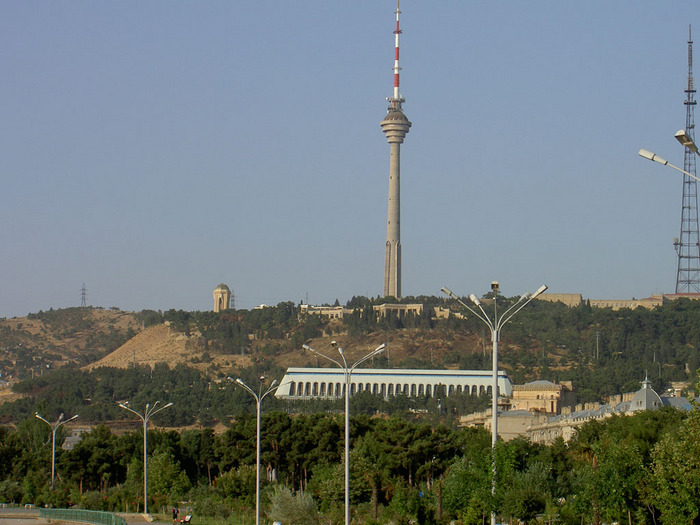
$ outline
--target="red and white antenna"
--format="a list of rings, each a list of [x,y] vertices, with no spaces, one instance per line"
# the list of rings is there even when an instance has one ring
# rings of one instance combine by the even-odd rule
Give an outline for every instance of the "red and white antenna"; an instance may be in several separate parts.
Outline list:
[[[399,65],[399,37],[401,33],[399,22],[400,9],[399,8],[399,0],[397,0],[396,17],[396,28],[394,32],[395,38],[395,59],[393,68],[394,76],[394,82],[393,97],[386,99],[391,103],[390,108],[401,109],[401,104],[405,101],[400,94],[400,72],[401,68]]]

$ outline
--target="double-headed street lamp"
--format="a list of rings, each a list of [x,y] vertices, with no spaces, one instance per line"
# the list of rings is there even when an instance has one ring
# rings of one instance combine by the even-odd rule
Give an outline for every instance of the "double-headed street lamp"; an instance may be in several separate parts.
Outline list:
[[[144,514],[148,516],[148,500],[147,459],[147,427],[149,419],[159,412],[173,405],[172,402],[158,408],[159,401],[157,401],[152,405],[146,403],[143,415],[128,406],[128,401],[123,403],[119,403],[120,407],[133,413],[139,417],[143,423],[143,430],[144,442],[143,446],[144,450],[143,458],[144,468]]]
[[[59,427],[77,418],[78,416],[77,414],[66,420],[63,420],[64,415],[62,412],[55,423],[51,423],[40,415],[38,412],[35,412],[35,417],[46,423],[51,428],[52,432],[52,452],[51,475],[51,490],[55,489],[54,488],[55,468],[55,455],[56,437],[56,433]]]
[[[349,446],[350,436],[349,413],[349,404],[352,372],[361,364],[385,351],[386,347],[384,343],[380,345],[374,350],[360,359],[351,366],[348,365],[343,349],[337,345],[336,341],[332,341],[330,345],[338,350],[342,363],[335,359],[319,352],[304,343],[303,348],[335,364],[344,371],[345,385],[344,391],[345,403],[345,506],[345,525],[350,525],[349,483],[350,477]]]
[[[243,388],[255,398],[257,409],[256,432],[257,439],[256,442],[256,525],[260,525],[260,478],[261,434],[261,405],[264,398],[279,387],[277,380],[274,380],[263,394],[263,383],[266,377],[262,375],[259,379],[258,393],[256,392],[246,384],[239,378],[235,379],[235,383]],[[228,379],[233,380],[230,376]]]
[[[494,295],[494,315],[492,320],[483,308],[481,302],[474,294],[470,294],[469,298],[479,311],[475,310],[465,303],[448,288],[443,287],[441,291],[460,304],[488,326],[491,332],[493,350],[492,361],[493,368],[492,373],[492,496],[496,491],[496,460],[495,451],[498,435],[497,427],[498,423],[498,344],[500,340],[500,333],[504,325],[516,314],[530,302],[546,290],[547,286],[543,285],[533,293],[525,293],[499,317],[497,306],[497,297],[499,290],[499,283],[495,281],[490,284]],[[495,512],[491,512],[491,524],[495,525],[496,519]]]

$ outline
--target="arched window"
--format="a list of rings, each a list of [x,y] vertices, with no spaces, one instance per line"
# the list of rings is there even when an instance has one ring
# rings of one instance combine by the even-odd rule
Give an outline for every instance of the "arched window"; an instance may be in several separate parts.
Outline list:
[[[411,397],[415,397],[416,395],[416,385],[412,383],[410,387]]]
[[[432,397],[432,386],[428,384],[427,386],[426,384],[426,396]]]
[[[394,394],[394,386],[393,384],[389,384],[388,387],[388,393],[387,391],[388,396],[393,396]]]
[[[316,382],[313,383],[313,388],[312,395],[314,396],[318,396],[318,390],[319,384]]]
[[[290,396],[294,396],[296,392],[296,383],[292,381],[290,384],[289,393],[290,391]]]
[[[454,385],[449,385],[447,394],[448,396],[453,394],[454,392]]]
[[[318,394],[322,397],[324,397],[326,393],[326,383],[321,383],[320,388],[320,394]]]
[[[424,386],[425,385],[422,384],[418,385],[418,396],[419,396],[423,395],[424,391]]]

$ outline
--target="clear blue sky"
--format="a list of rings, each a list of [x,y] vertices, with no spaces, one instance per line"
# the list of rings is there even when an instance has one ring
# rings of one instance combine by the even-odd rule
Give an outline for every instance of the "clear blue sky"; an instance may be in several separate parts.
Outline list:
[[[0,316],[19,316],[45,309],[80,305],[81,284],[86,284],[88,305],[129,309],[211,309],[213,289],[222,281],[233,289],[239,309],[291,300],[317,304],[382,293],[388,181],[389,149],[380,126],[392,88],[394,0],[186,1],[58,2],[0,1],[0,97],[2,101],[0,229]],[[680,174],[636,156],[643,146],[682,166],[684,153],[672,135],[685,124],[688,25],[694,24],[700,57],[700,18],[697,0],[434,2],[402,0],[401,60],[405,114],[414,124],[402,148],[403,295],[437,295],[445,284],[459,294],[488,292],[490,280],[500,280],[503,294],[516,295],[548,283],[551,292],[581,293],[588,298],[629,298],[674,291],[676,260],[671,238],[679,236],[682,187]]]

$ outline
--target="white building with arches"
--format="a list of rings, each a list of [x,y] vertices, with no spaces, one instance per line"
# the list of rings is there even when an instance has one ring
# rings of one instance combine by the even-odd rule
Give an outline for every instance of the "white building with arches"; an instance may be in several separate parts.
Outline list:
[[[357,368],[351,374],[350,395],[366,391],[386,397],[401,395],[412,397],[427,396],[431,397],[448,396],[458,393],[467,393],[473,395],[491,395],[493,381],[491,371],[477,370],[437,370],[415,369],[375,369]],[[280,383],[275,395],[281,399],[308,399],[319,398],[332,399],[342,397],[345,391],[345,377],[344,370],[339,368],[289,368]],[[504,371],[499,371],[498,384],[499,396],[511,397],[512,393],[512,383]]]

